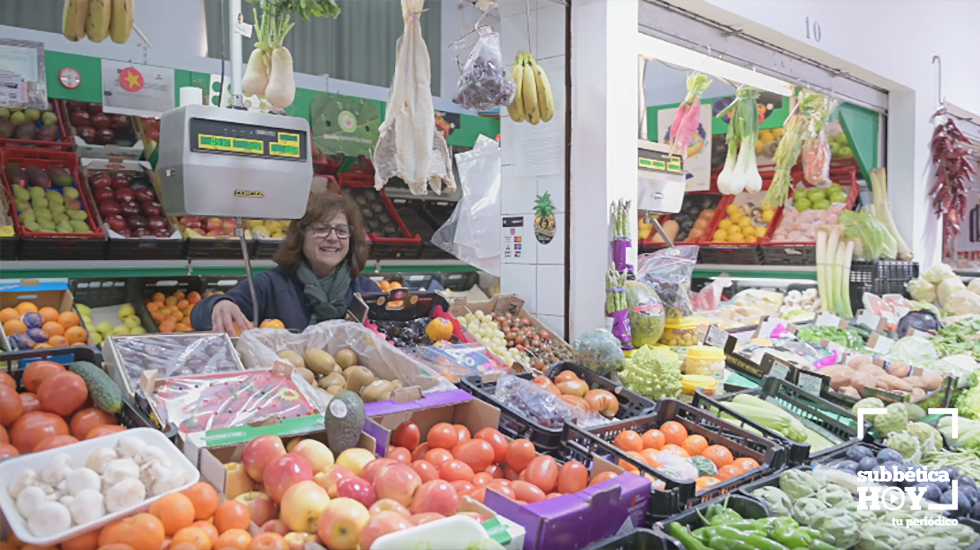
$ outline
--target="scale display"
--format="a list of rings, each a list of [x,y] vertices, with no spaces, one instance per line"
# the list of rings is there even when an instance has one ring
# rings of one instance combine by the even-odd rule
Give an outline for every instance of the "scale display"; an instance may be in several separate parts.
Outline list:
[[[299,132],[288,132],[273,128],[210,119],[192,118],[189,122],[189,143],[191,151],[202,153],[226,154],[274,160],[306,161],[308,153],[307,134]]]

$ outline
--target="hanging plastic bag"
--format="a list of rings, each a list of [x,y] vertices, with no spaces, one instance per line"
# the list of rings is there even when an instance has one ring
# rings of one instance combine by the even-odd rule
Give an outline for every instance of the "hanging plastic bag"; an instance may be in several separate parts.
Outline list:
[[[641,256],[638,261],[637,280],[653,288],[663,303],[667,320],[676,320],[694,313],[690,297],[691,280],[696,263],[699,250],[699,246],[677,246],[663,249],[651,254]]]
[[[808,124],[803,136],[803,158],[804,176],[807,182],[822,188],[830,187],[831,183],[829,176],[831,157],[830,144],[826,134],[826,124],[830,116],[837,107],[838,101],[825,95],[805,90],[801,96],[800,105],[801,113],[808,118]]]
[[[479,37],[461,70],[461,74],[457,84],[457,91],[453,98],[453,102],[467,109],[478,111],[485,111],[508,105],[512,102],[516,93],[516,84],[506,71],[502,60],[499,37],[489,26],[482,26],[476,31]]]
[[[431,242],[436,246],[469,264],[495,276],[500,276],[500,149],[496,141],[481,135],[471,151],[456,155],[457,164],[463,196],[449,220],[433,234]]]

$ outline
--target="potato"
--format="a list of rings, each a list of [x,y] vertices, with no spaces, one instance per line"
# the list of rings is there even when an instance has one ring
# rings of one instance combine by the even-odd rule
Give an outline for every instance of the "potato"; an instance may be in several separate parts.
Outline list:
[[[861,399],[861,395],[853,386],[845,386],[840,388],[839,392],[844,395],[857,399]]]
[[[841,365],[831,365],[820,370],[819,372],[830,377],[831,379],[830,385],[832,389],[837,390],[844,386],[850,385],[850,381],[855,371],[849,367]]]
[[[336,363],[335,358],[325,351],[317,348],[309,348],[304,354],[303,358],[307,368],[316,373],[322,375],[330,374],[333,370]]]
[[[930,373],[922,375],[923,381],[924,386],[927,391],[933,391],[938,389],[943,383],[943,375],[936,373]]]
[[[851,379],[850,384],[858,393],[860,397],[865,387],[875,388],[877,384],[877,380],[871,373],[864,371],[857,371]]]
[[[291,363],[295,368],[305,368],[305,363],[302,356],[299,355],[299,354],[289,350],[283,350],[278,353],[277,356]]]
[[[904,378],[908,376],[911,372],[911,366],[906,363],[900,361],[896,361],[889,364],[886,368],[887,373],[900,378]]]

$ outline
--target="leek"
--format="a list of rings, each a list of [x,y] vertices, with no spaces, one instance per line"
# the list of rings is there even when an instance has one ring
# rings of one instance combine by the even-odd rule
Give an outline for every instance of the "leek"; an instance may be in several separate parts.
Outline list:
[[[887,180],[885,168],[880,167],[872,170],[870,174],[873,194],[874,210],[875,215],[882,223],[888,231],[894,238],[898,247],[898,259],[904,261],[908,261],[912,260],[913,256],[910,249],[895,225],[891,211],[887,193]]]
[[[842,299],[842,313],[841,317],[848,318],[853,317],[852,304],[851,306],[849,281],[850,277],[852,259],[854,254],[855,246],[860,243],[860,240],[855,238],[849,238],[844,245],[844,255],[840,290]]]
[[[757,100],[759,93],[757,89],[745,87],[737,91],[735,100],[717,116],[721,117],[730,112],[730,120],[726,141],[728,149],[725,165],[717,180],[717,187],[722,194],[737,194],[746,189],[753,191],[761,190],[762,182],[756,165],[755,144],[758,138],[759,125],[758,121]]]

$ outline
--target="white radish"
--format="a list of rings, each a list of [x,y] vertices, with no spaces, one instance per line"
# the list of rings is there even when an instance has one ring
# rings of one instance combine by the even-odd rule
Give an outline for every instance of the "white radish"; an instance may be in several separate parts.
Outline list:
[[[290,53],[285,47],[277,46],[271,54],[271,68],[268,86],[265,91],[266,99],[276,108],[283,109],[291,105],[295,98],[296,89],[293,71],[293,61]]]
[[[252,52],[248,61],[246,69],[242,79],[242,88],[244,93],[248,95],[261,95],[265,94],[269,83],[269,68],[268,53],[259,48],[255,48]]]

